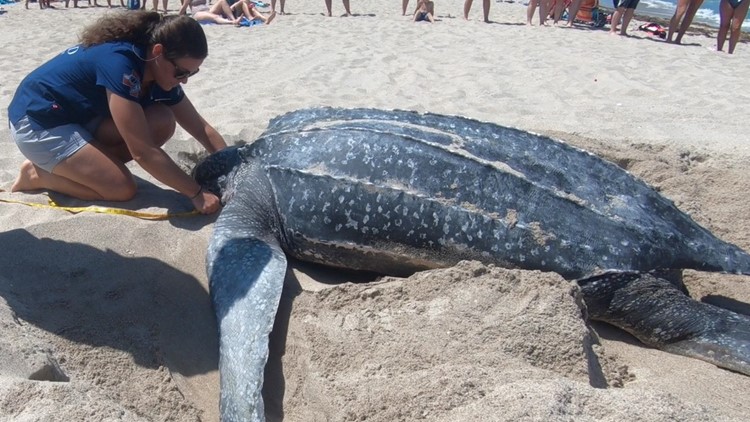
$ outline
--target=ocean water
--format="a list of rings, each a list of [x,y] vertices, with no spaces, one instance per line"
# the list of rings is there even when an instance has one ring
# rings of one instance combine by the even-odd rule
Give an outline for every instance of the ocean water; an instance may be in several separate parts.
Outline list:
[[[636,10],[636,14],[667,18],[670,20],[676,8],[677,0],[641,0],[638,5]],[[700,22],[714,27],[718,27],[720,22],[719,9],[720,0],[705,0],[695,15],[694,22]],[[750,31],[750,14],[749,12],[743,24],[743,31]],[[611,8],[613,4],[611,0],[600,0],[600,5]]]

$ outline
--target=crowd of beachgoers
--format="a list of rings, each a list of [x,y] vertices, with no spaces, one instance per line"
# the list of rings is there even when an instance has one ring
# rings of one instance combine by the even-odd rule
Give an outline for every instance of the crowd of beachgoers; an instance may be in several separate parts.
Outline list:
[[[278,0],[272,0],[268,3],[258,0],[187,0],[182,2],[179,9],[169,10],[169,0],[154,0],[150,6],[148,0],[119,0],[119,5],[110,0],[106,0],[106,7],[141,8],[148,8],[165,13],[189,14],[201,23],[240,26],[251,26],[259,24],[271,24],[277,15],[285,15],[285,0]],[[599,0],[529,0],[527,7],[527,25],[572,27],[576,25],[589,25],[603,28],[609,25],[609,33],[626,37],[640,0],[615,0],[613,14],[599,7]],[[742,37],[742,24],[746,17],[750,0],[721,0],[720,7],[721,20],[716,32],[716,51],[722,51],[728,40],[727,53],[732,54]],[[664,26],[650,22],[640,25],[638,29],[646,31],[670,43],[681,44],[684,35],[690,27],[697,12],[704,0],[679,0],[669,24]],[[434,0],[418,0],[413,12],[409,8],[409,0],[401,0],[401,11],[404,16],[410,16],[412,21],[433,23],[439,20],[436,14]],[[485,22],[491,22],[490,15],[491,0],[482,0],[482,15]],[[462,14],[468,20],[474,0],[464,0]],[[25,7],[29,7],[29,2],[35,2],[42,8],[53,7],[50,0],[25,0]],[[59,0],[66,7],[78,7],[84,0]],[[342,0],[344,8],[343,16],[353,16],[349,0]],[[332,16],[332,0],[324,0],[327,16]],[[96,0],[86,0],[86,7],[104,7]],[[9,3],[13,0],[1,0]]]

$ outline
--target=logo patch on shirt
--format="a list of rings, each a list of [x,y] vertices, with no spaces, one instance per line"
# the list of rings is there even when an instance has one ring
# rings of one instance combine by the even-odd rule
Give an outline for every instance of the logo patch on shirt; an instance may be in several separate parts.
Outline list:
[[[129,93],[132,97],[137,98],[139,97],[141,89],[141,83],[140,78],[136,70],[132,70],[131,74],[123,74],[123,78],[122,82],[127,88],[128,86]]]

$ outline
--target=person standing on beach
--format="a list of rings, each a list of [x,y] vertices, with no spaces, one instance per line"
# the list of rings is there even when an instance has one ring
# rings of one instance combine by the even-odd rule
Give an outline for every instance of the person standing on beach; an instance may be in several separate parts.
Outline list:
[[[721,0],[720,5],[720,24],[717,36],[717,51],[723,51],[723,47],[727,37],[727,33],[729,33],[729,41],[728,54],[733,54],[741,33],[742,25],[746,17],[750,4],[750,0]]]
[[[483,0],[483,17],[485,23],[490,23],[489,17],[490,5],[490,0]],[[463,11],[465,20],[469,20],[469,13],[472,6],[473,0],[465,0]]]
[[[164,14],[168,13],[168,0],[162,0],[163,12]],[[153,0],[153,11],[158,11],[158,0]]]
[[[679,0],[673,16],[670,21],[666,41],[669,43],[681,44],[682,38],[689,27],[697,11],[703,3],[704,0]],[[673,36],[676,29],[677,35],[673,42]]]
[[[343,16],[351,16],[350,7],[350,0],[343,0],[343,4],[345,9],[345,15]],[[325,4],[327,9],[327,16],[330,17],[332,16],[332,0],[325,0]]]
[[[208,53],[207,40],[200,24],[188,16],[163,16],[156,12],[130,11],[108,14],[83,30],[80,44],[67,49],[27,75],[20,84],[8,109],[11,136],[27,160],[23,164],[11,191],[47,189],[85,200],[127,201],[136,194],[136,182],[125,164],[133,159],[157,180],[187,196],[198,211],[205,214],[216,212],[220,206],[219,198],[206,191],[178,166],[161,148],[173,135],[177,123],[212,153],[226,147],[225,140],[196,110],[180,86],[197,73]]]
[[[284,15],[285,15],[285,0],[280,0],[280,9],[279,14]],[[276,11],[276,0],[271,0],[271,11],[274,12]]]
[[[610,34],[615,35],[617,32],[617,28],[622,18],[622,25],[620,31],[620,35],[625,36],[627,35],[627,28],[634,15],[635,10],[640,0],[623,0],[615,6],[615,11],[613,14],[611,22]]]
[[[533,24],[533,17],[535,13],[537,6],[539,7],[539,26],[546,26],[546,19],[549,13],[547,9],[549,3],[545,0],[530,0],[527,9],[527,25],[532,26]]]

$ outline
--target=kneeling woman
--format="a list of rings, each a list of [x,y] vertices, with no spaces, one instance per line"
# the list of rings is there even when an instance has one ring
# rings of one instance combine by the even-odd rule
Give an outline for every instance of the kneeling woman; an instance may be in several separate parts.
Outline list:
[[[196,110],[181,88],[181,84],[197,73],[208,52],[206,37],[199,23],[186,16],[162,16],[157,12],[132,11],[105,16],[84,30],[79,44],[66,50],[29,74],[21,83],[8,109],[12,136],[26,159],[11,191],[47,189],[82,199],[121,201],[130,200],[136,194],[136,182],[124,163],[134,160],[157,180],[189,197],[197,210],[207,214],[219,210],[220,202],[216,196],[202,189],[190,176],[183,172],[160,147],[173,136],[176,122],[204,146],[207,151],[214,152],[227,147],[224,139]]]

